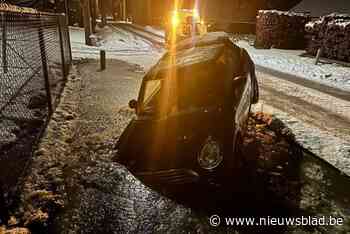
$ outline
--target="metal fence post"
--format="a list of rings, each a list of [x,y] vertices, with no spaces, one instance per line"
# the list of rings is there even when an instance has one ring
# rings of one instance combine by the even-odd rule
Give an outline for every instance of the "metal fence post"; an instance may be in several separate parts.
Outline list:
[[[101,50],[100,53],[100,70],[102,71],[106,69],[106,52],[105,50]]]
[[[69,27],[69,23],[66,21],[64,25],[65,32],[66,36],[65,34],[66,38],[65,39],[68,46],[69,60],[69,64],[70,66],[72,62],[72,58],[71,43],[70,38]]]
[[[39,41],[41,57],[43,73],[45,83],[45,87],[47,96],[47,100],[48,106],[49,115],[50,117],[53,112],[53,107],[51,93],[49,79],[48,73],[46,49],[45,45],[45,41],[42,29],[43,25],[42,22],[41,17],[39,14],[40,24],[38,31]]]
[[[61,54],[62,68],[63,77],[65,78],[67,74],[66,74],[65,57],[63,43],[62,27],[61,24],[60,16],[57,16],[58,30],[59,34],[60,50]]]
[[[1,12],[2,28],[2,64],[4,73],[7,73],[8,71],[7,54],[7,13],[5,12]]]
[[[68,46],[69,60],[68,66],[69,65],[71,65],[72,59],[71,45],[70,40],[69,25],[69,21],[67,19],[69,18],[68,13],[66,13],[65,17],[64,24],[60,24],[62,33],[64,33],[63,39],[64,39]],[[66,11],[69,12],[68,10]]]
[[[69,25],[69,4],[68,0],[64,0],[65,15],[65,19],[66,25]]]
[[[8,218],[8,213],[5,200],[4,195],[4,191],[2,183],[0,181],[0,225],[1,223],[3,224],[7,224]]]
[[[70,66],[72,62],[72,56],[71,43],[70,36],[69,27],[67,24],[66,28],[67,32],[66,30],[67,36],[67,40],[69,52],[70,64],[69,62]]]

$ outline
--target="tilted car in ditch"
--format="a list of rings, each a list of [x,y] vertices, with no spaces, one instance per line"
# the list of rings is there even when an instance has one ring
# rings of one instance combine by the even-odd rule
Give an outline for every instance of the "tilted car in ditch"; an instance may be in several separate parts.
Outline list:
[[[192,182],[199,179],[205,180],[212,177],[219,178],[227,176],[239,167],[241,158],[238,150],[245,132],[249,113],[252,104],[258,101],[258,86],[255,74],[254,64],[246,51],[233,43],[226,33],[215,32],[199,37],[190,38],[179,43],[175,49],[166,53],[160,60],[144,77],[141,86],[138,99],[130,101],[129,106],[136,110],[136,116],[124,131],[117,144],[118,155],[119,161],[135,174],[145,178],[149,177],[156,178],[161,182],[172,183],[183,183]]]

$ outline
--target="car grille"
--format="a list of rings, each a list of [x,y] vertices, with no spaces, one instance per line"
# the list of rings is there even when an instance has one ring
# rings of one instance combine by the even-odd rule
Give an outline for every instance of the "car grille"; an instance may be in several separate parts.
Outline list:
[[[194,170],[182,169],[172,169],[170,170],[164,170],[152,172],[145,172],[135,173],[136,176],[146,183],[159,184],[185,184],[197,182],[199,179],[199,174],[193,171]]]

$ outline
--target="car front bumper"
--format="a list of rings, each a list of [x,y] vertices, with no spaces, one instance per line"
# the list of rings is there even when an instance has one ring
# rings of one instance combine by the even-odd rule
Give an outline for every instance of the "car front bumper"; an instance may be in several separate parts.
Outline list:
[[[157,184],[187,184],[194,183],[199,181],[200,177],[198,173],[192,170],[188,169],[170,169],[168,170],[163,170],[148,172],[140,172],[134,173],[136,177],[140,178],[140,179],[146,183]]]

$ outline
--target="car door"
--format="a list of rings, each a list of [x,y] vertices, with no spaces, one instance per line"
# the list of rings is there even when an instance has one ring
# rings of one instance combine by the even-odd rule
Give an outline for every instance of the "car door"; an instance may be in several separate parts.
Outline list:
[[[251,105],[252,97],[252,79],[250,69],[250,65],[247,59],[246,52],[243,50],[241,50],[240,62],[241,70],[238,76],[234,78],[233,83],[234,91],[234,95],[236,100],[235,113],[235,128],[236,134],[239,130],[243,135],[245,130],[245,129],[249,115]]]

